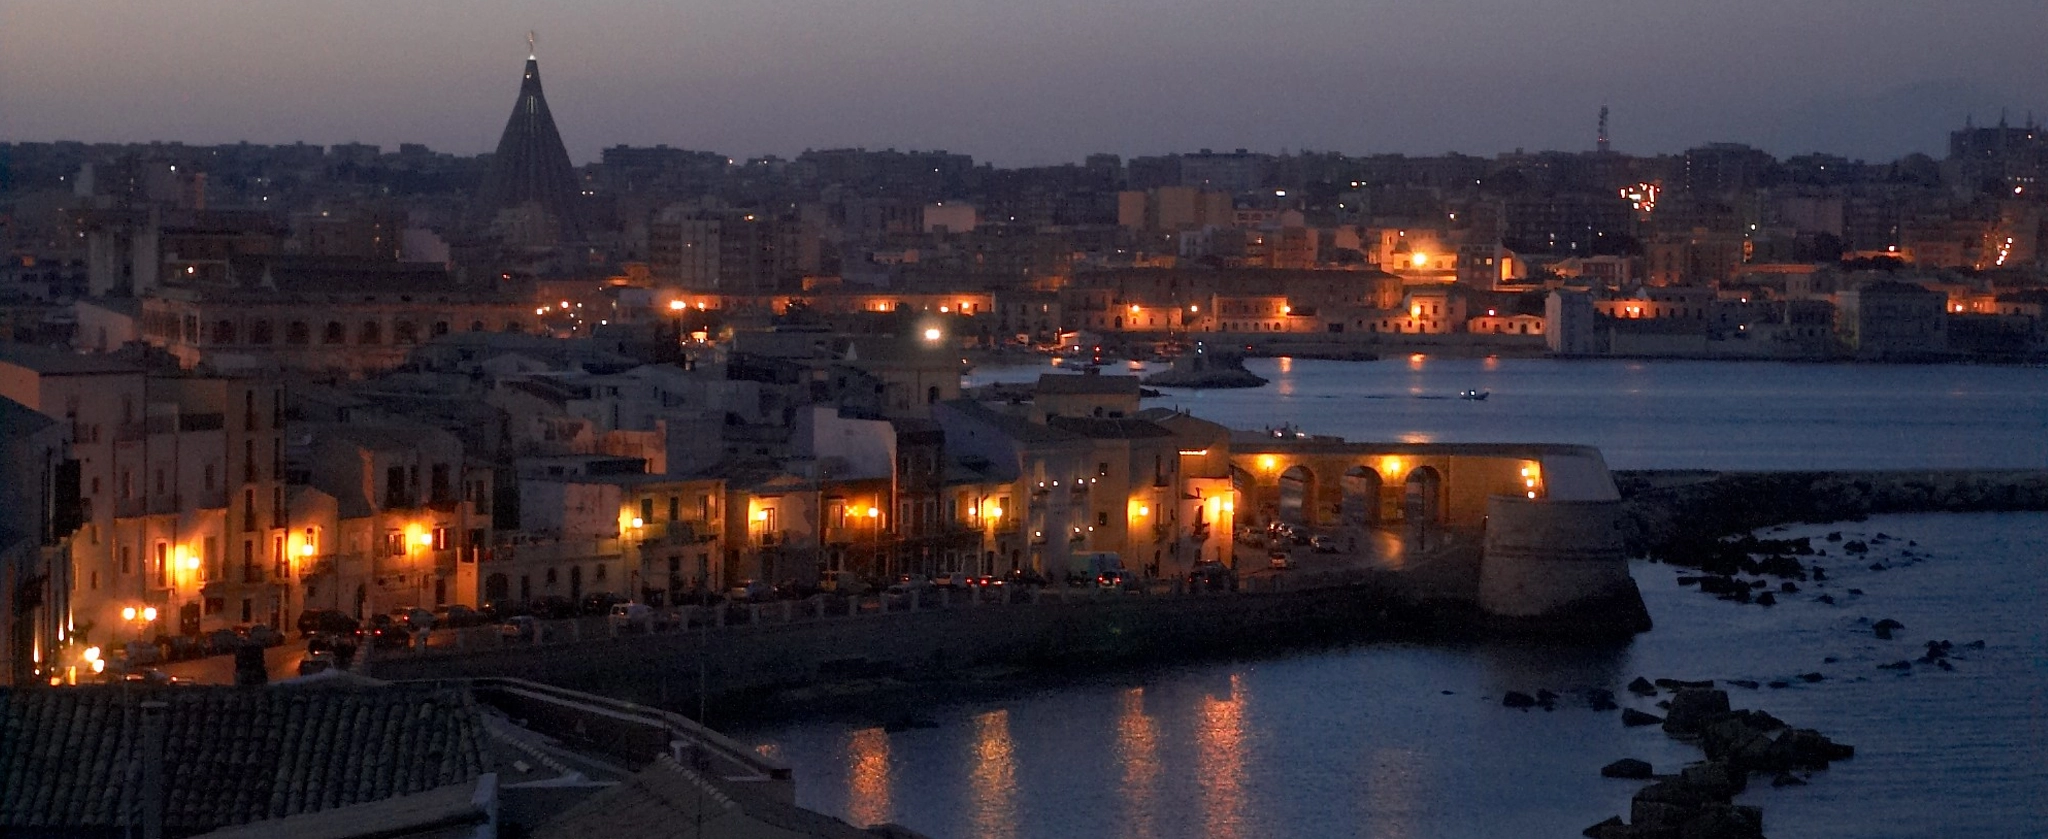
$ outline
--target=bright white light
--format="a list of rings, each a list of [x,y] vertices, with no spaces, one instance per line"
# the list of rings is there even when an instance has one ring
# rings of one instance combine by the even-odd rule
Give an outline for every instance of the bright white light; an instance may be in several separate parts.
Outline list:
[[[924,340],[931,342],[938,342],[942,337],[942,333],[940,329],[936,328],[927,328],[923,334]]]

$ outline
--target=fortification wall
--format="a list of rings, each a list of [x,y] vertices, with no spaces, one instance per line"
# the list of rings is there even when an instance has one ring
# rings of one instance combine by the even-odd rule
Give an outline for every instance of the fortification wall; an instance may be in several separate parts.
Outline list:
[[[1480,568],[1478,606],[1489,615],[1528,618],[1562,614],[1576,604],[1633,589],[1619,524],[1620,503],[1595,501],[1534,501],[1514,496],[1496,496],[1490,499],[1483,559]]]
[[[1083,595],[1070,602],[1012,606],[964,607],[592,639],[573,642],[410,654],[387,654],[370,662],[370,673],[380,679],[404,679],[515,676],[657,706],[683,707],[694,701],[701,678],[713,698],[868,676],[942,677],[978,665],[1163,661],[1244,648],[1356,636],[1371,630],[1385,603],[1379,585],[1360,584],[1300,591],[1179,596]]]

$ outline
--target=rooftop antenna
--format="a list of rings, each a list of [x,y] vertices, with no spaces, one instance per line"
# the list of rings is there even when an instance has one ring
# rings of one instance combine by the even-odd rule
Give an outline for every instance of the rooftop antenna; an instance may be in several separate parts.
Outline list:
[[[533,30],[529,30],[528,38],[529,46],[529,60],[536,60],[537,52],[537,32]]]
[[[1596,145],[1597,150],[1603,154],[1610,150],[1608,127],[1609,108],[1603,104],[1599,110],[1598,131]]]

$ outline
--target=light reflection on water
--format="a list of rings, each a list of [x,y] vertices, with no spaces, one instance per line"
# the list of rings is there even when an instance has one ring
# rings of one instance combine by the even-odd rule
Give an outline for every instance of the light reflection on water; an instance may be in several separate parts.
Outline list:
[[[888,735],[881,728],[867,728],[851,732],[845,748],[847,759],[847,786],[850,792],[848,816],[863,825],[888,821],[892,809],[891,792],[891,767]]]
[[[1131,839],[1158,839],[1150,812],[1156,805],[1161,770],[1159,762],[1157,725],[1145,709],[1145,690],[1141,687],[1126,690],[1121,697],[1116,746],[1117,758],[1122,767],[1120,797],[1125,804],[1123,819]]]
[[[1245,802],[1241,776],[1244,770],[1246,748],[1243,714],[1244,703],[1242,673],[1232,673],[1228,682],[1228,689],[1222,697],[1206,696],[1200,698],[1197,709],[1197,738],[1199,761],[1194,771],[1202,780],[1205,826],[1204,835],[1221,839],[1235,839],[1239,836]]]
[[[1588,711],[1576,693],[1595,686],[1618,691],[1624,704],[1655,713],[1657,708],[1620,690],[1634,676],[1772,680],[1820,670],[1827,680],[1778,690],[1730,690],[1736,707],[1760,708],[1858,747],[1857,757],[1814,775],[1811,786],[1779,790],[1754,782],[1741,801],[1765,807],[1769,835],[1835,838],[2048,835],[2048,604],[2048,564],[2039,550],[2048,514],[1888,516],[1853,525],[1805,526],[1804,534],[1888,532],[1936,558],[1875,573],[1864,568],[1872,559],[1826,558],[1840,606],[1816,604],[1812,586],[1769,609],[1721,602],[1676,585],[1669,567],[1638,563],[1633,569],[1659,627],[1624,648],[1573,651],[1514,644],[1369,644],[1259,660],[1198,664],[1119,676],[999,703],[930,710],[940,728],[891,734],[836,724],[798,724],[760,737],[796,770],[800,803],[863,825],[892,820],[941,839],[1116,839],[1317,837],[1569,836],[1611,814],[1625,814],[1637,784],[1599,778],[1599,767],[1620,757],[1638,757],[1669,773],[1700,755],[1655,729],[1624,729],[1614,714]],[[1875,666],[1915,655],[1926,638],[1987,639],[1987,648],[1960,653],[1953,673],[1918,667],[1904,676]],[[1555,712],[1504,710],[1501,692],[1542,688],[1567,696]],[[1875,640],[1867,621],[1895,617],[1909,627],[1897,642]]]
[[[1008,711],[999,709],[974,717],[974,756],[971,783],[973,795],[972,818],[974,835],[991,839],[1008,839],[1014,835],[1019,816],[1016,799],[1015,757],[1009,729]]]

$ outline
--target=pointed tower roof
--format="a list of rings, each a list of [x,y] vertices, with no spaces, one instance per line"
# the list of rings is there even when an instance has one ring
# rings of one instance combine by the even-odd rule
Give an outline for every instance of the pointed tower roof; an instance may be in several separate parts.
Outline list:
[[[565,232],[575,229],[575,210],[578,180],[544,96],[536,59],[529,54],[516,104],[497,146],[490,171],[482,187],[482,206],[489,213],[535,201],[560,222]]]

